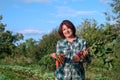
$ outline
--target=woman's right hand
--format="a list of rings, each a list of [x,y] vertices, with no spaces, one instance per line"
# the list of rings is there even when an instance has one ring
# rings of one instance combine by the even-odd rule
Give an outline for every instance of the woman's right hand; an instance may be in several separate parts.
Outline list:
[[[54,59],[56,59],[56,53],[51,53],[50,56]]]
[[[77,55],[76,54],[73,58],[74,63],[75,62],[79,62],[80,61],[80,57]]]

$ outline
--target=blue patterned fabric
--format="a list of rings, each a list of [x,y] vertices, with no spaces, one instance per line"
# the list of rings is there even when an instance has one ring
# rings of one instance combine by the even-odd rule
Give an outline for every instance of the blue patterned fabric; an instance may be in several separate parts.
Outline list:
[[[58,67],[58,68],[55,72],[57,80],[84,80],[85,76],[85,74],[83,64],[81,59],[80,62],[77,63],[73,62],[73,58],[76,54],[76,53],[81,51],[82,50],[86,49],[86,43],[85,39],[80,39],[82,38],[75,37],[73,41],[71,42],[69,42],[65,39],[59,40],[57,43],[56,50],[56,54],[65,54],[66,56],[64,58],[64,63],[63,65]]]

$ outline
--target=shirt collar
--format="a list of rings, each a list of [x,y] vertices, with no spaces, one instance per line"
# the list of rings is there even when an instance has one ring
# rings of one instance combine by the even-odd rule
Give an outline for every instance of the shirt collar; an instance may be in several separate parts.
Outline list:
[[[77,41],[78,37],[76,36],[73,41],[73,42],[76,41]],[[67,39],[64,39],[65,42],[68,42]]]

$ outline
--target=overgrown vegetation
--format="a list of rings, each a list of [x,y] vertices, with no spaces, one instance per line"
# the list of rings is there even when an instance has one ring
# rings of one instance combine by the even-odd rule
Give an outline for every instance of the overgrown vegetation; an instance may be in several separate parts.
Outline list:
[[[55,62],[49,55],[50,53],[55,52],[56,52],[56,44],[57,42],[60,38],[58,34],[57,29],[55,29],[50,33],[43,36],[41,40],[37,41],[31,38],[22,43],[18,44],[17,43],[21,40],[23,39],[23,35],[18,33],[14,34],[13,35],[11,31],[5,29],[6,25],[1,22],[2,20],[2,16],[0,16],[0,80],[13,80],[11,79],[18,80],[55,80],[54,72],[55,70]],[[108,22],[100,25],[98,25],[96,20],[92,20],[86,19],[77,27],[77,34],[78,36],[86,39],[87,40],[87,44],[90,52],[89,54],[90,54],[86,59],[84,64],[86,72],[86,80],[119,80],[120,78],[119,73],[120,75],[120,68],[119,70],[120,64],[120,15],[120,1],[118,0],[114,0],[111,4],[112,9],[114,14],[112,16],[107,13],[105,13]],[[113,20],[117,22],[113,24],[108,23],[112,20]],[[91,64],[89,60],[89,59],[92,59]]]

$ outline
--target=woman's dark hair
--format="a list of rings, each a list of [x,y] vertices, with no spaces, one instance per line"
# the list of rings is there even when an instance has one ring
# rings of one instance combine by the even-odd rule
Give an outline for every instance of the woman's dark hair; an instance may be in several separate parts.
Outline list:
[[[62,30],[62,26],[65,25],[72,30],[74,38],[76,36],[75,32],[76,34],[76,30],[75,27],[71,21],[67,20],[63,20],[60,25],[58,31],[59,34],[61,38],[65,39],[65,37]]]

